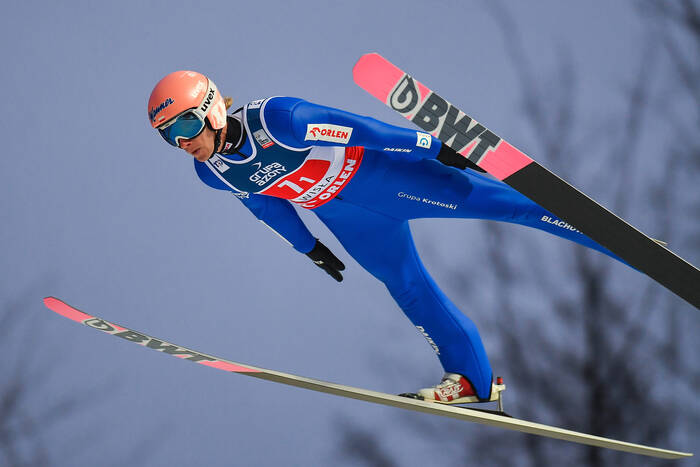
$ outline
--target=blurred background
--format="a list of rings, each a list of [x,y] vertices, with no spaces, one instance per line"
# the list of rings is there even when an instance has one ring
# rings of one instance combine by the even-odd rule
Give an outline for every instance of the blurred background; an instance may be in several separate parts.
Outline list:
[[[339,285],[259,223],[235,198],[198,182],[190,156],[165,144],[147,122],[146,101],[157,80],[174,69],[194,69],[210,76],[238,104],[273,95],[293,95],[405,126],[410,124],[352,83],[351,68],[363,53],[378,51],[520,149],[691,262],[700,264],[700,1],[560,2],[470,1],[214,2],[10,2],[0,18],[5,113],[1,114],[0,203],[0,466],[234,465],[554,465],[564,458],[572,465],[667,465],[662,462],[306,391],[188,364],[84,328],[43,308],[42,297],[52,294],[91,314],[193,349],[239,362],[388,393],[412,391],[437,382],[443,372],[430,347],[399,310],[382,285],[359,267],[311,212],[300,213],[310,229],[348,265],[345,281]],[[700,449],[699,312],[651,280],[599,254],[538,231],[485,221],[423,220],[412,223],[417,245],[428,269],[447,294],[479,327],[496,373],[506,378],[506,410],[519,417],[632,442],[685,451]],[[673,465],[698,465],[693,459]]]

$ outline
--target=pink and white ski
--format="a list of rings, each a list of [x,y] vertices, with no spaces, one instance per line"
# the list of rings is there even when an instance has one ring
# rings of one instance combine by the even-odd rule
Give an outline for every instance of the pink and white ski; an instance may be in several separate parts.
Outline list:
[[[44,304],[51,310],[76,322],[153,350],[221,370],[241,374],[297,387],[414,411],[458,419],[567,441],[654,457],[673,459],[692,456],[692,454],[640,445],[577,432],[472,409],[445,405],[327,382],[234,362],[215,357],[155,338],[145,334],[85,313],[54,297],[45,297]]]

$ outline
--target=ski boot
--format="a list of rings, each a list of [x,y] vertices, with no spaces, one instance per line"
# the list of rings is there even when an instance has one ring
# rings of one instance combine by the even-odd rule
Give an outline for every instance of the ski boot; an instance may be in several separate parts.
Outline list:
[[[493,402],[498,402],[498,412],[503,413],[503,406],[501,393],[506,387],[501,377],[496,377],[496,383],[492,383],[489,399],[485,400],[480,400],[471,384],[464,376],[454,373],[446,373],[443,377],[441,383],[433,387],[419,390],[418,393],[408,393],[400,394],[400,396],[409,397],[415,399],[452,405],[461,404]]]

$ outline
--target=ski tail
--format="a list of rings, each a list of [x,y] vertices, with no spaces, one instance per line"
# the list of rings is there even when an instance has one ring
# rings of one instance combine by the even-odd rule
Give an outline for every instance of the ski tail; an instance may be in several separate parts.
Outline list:
[[[631,266],[647,275],[695,307],[700,309],[700,270],[662,245],[635,228],[504,140],[379,54],[371,53],[361,57],[353,68],[353,78],[360,87],[425,131],[431,134],[478,166],[579,230],[598,243],[614,253]]]

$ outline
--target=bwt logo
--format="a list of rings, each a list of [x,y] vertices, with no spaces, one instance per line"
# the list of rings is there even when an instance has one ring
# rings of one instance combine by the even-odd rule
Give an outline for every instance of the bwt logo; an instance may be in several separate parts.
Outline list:
[[[431,133],[454,150],[463,154],[472,162],[478,163],[488,151],[496,150],[502,139],[497,136],[473,119],[465,114],[438,95],[431,91],[427,96],[421,96],[419,88],[411,76],[406,74],[398,83],[388,97],[387,104],[393,109],[407,117],[424,131]],[[417,145],[422,148],[421,139],[419,135]]]
[[[171,98],[167,98],[166,100],[156,107],[152,108],[149,112],[149,117],[152,122],[154,122],[157,114],[164,110],[166,108],[170,105],[174,103],[174,100]]]
[[[216,359],[189,349],[172,344],[128,329],[118,330],[111,324],[98,318],[91,318],[82,322],[83,324],[108,333],[126,340],[167,354],[181,357],[187,360],[196,362],[207,361],[216,361]]]
[[[112,325],[101,319],[97,318],[91,318],[82,322],[83,324],[105,332],[112,332],[116,330]]]

